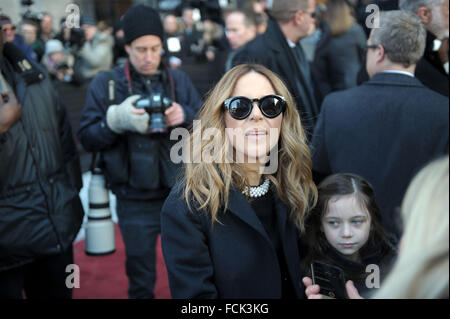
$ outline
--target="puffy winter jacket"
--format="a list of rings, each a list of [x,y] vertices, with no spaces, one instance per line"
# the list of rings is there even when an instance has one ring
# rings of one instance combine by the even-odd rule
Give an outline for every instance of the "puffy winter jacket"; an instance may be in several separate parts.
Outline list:
[[[0,271],[16,267],[32,261],[39,256],[61,253],[70,246],[79,230],[83,219],[83,209],[78,194],[81,187],[81,171],[69,122],[64,109],[59,102],[47,74],[34,64],[35,71],[40,73],[38,81],[26,84],[23,76],[15,71],[9,63],[4,60],[2,64],[2,70],[4,74],[9,72],[14,83],[10,83],[22,108],[22,118],[10,128],[0,146]]]

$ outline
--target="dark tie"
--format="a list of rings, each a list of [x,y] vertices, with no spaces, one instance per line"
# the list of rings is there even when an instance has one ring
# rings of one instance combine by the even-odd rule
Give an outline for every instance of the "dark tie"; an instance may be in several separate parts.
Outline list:
[[[317,108],[314,96],[313,90],[313,86],[311,78],[309,63],[307,60],[303,50],[299,43],[296,46],[291,48],[301,74],[304,81],[305,85],[301,85],[301,81],[297,80],[298,89],[303,99],[304,107],[310,118],[311,118],[317,115]],[[313,124],[310,124],[311,128],[313,127]]]
[[[294,55],[299,66],[305,76],[309,78],[309,65],[303,50],[299,43],[296,46],[292,48]]]
[[[309,63],[303,50],[300,44],[299,43],[294,47],[292,49],[293,53],[299,67],[310,88],[308,89],[312,89],[312,84],[310,72],[310,68]]]

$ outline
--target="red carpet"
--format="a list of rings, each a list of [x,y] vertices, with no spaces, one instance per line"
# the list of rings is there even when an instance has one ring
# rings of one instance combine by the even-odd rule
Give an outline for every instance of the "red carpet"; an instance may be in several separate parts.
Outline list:
[[[74,262],[80,267],[80,288],[73,288],[73,299],[127,299],[128,280],[126,276],[125,267],[125,250],[124,246],[118,225],[116,225],[116,252],[107,256],[87,256],[84,251],[85,249],[85,244],[84,240],[76,243],[74,246]],[[161,247],[160,236],[157,242],[157,258],[156,265],[157,277],[155,291],[155,298],[160,299],[167,299],[171,298],[168,284],[167,273],[162,253]]]

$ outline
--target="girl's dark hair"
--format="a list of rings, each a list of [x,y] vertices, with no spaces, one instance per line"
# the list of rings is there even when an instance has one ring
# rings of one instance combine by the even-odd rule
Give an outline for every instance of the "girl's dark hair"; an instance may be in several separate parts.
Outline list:
[[[321,219],[326,212],[331,198],[337,196],[354,195],[358,203],[368,211],[371,217],[371,228],[369,238],[366,244],[360,249],[360,255],[363,256],[367,253],[367,249],[375,246],[381,248],[383,251],[392,249],[382,225],[380,211],[375,201],[373,188],[368,182],[358,175],[341,173],[328,176],[318,185],[318,201],[316,206],[307,216],[305,224],[306,226],[305,240],[307,247],[308,255],[305,261],[305,268],[312,260],[324,257],[324,253],[330,246],[324,234],[321,230]]]

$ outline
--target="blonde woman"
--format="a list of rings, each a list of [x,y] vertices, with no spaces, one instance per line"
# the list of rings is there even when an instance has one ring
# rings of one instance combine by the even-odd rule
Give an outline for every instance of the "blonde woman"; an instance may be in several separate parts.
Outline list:
[[[405,229],[400,245],[400,251],[399,258],[386,281],[382,286],[379,292],[375,294],[373,298],[449,298],[449,157],[447,156],[437,161],[433,162],[421,171],[413,180],[405,196],[402,206],[402,212]]]
[[[379,290],[374,294],[373,298],[405,299],[420,298],[449,298],[449,157],[447,156],[429,164],[418,173],[409,186],[402,204],[402,215],[405,227],[400,246],[398,258],[393,268]],[[319,299],[323,297],[318,294],[319,286],[312,286],[309,278],[305,278],[304,282],[307,287],[306,293],[310,299]],[[347,282],[347,293],[350,298],[361,298],[351,282]]]
[[[317,191],[312,179],[310,154],[294,100],[281,80],[272,72],[260,65],[239,65],[227,72],[209,95],[199,116],[201,130],[195,124],[190,140],[190,148],[193,152],[190,163],[185,164],[184,177],[168,197],[162,211],[162,246],[168,273],[171,293],[174,298],[297,298],[304,296],[301,280],[298,239],[300,230],[304,227],[304,216],[316,201]],[[214,160],[204,157],[212,154]],[[266,162],[268,154],[271,163]]]

